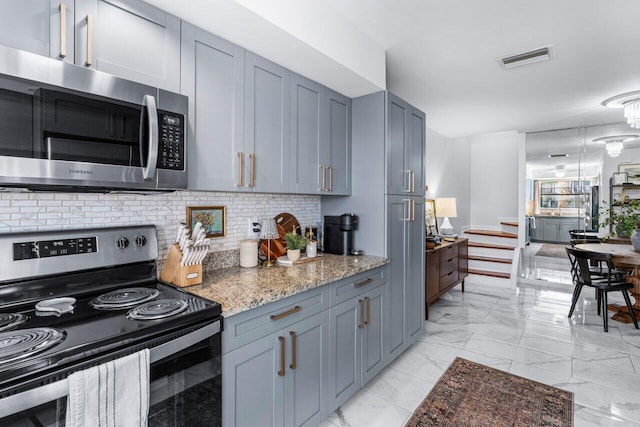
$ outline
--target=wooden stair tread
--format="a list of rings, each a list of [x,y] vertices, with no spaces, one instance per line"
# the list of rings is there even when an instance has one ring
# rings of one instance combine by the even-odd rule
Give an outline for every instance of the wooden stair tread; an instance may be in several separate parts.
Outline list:
[[[493,271],[489,271],[473,269],[468,269],[468,273],[471,274],[487,276],[501,278],[509,279],[510,277],[510,273],[499,272]]]
[[[501,245],[485,243],[473,242],[469,241],[468,244],[469,247],[487,248],[492,249],[513,250],[515,249],[515,246]]]
[[[504,225],[518,227],[518,222],[510,221],[504,221],[499,223],[502,225]]]
[[[469,255],[467,260],[473,260],[491,262],[507,264],[512,264],[512,259],[502,258],[491,257],[481,256]]]
[[[463,232],[466,234],[489,236],[508,238],[512,238],[516,239],[517,238],[517,234],[502,231],[492,230],[467,230]]]

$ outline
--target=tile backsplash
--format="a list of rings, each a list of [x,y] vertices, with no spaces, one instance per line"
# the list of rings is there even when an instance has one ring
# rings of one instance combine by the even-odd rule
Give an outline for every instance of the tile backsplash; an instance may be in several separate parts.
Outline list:
[[[179,191],[178,192],[149,195],[121,194],[49,193],[0,193],[0,233],[67,228],[79,228],[147,224],[157,225],[160,251],[160,260],[164,260],[169,247],[175,237],[178,223],[186,220],[186,206],[226,206],[226,237],[213,239],[212,252],[238,251],[240,240],[247,238],[249,219],[253,217],[272,217],[282,212],[288,212],[295,216],[303,227],[308,224],[318,224],[321,220],[321,196],[269,194],[222,193]]]

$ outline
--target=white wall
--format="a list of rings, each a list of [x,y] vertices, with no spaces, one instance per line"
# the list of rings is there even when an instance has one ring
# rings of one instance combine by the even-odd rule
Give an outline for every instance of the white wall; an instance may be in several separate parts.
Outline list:
[[[440,197],[455,197],[458,217],[450,219],[456,233],[460,233],[461,227],[470,224],[470,147],[468,138],[448,138],[431,129],[427,128],[426,139],[426,184],[429,188],[426,194],[426,198],[433,199]]]
[[[519,186],[519,152],[521,144],[525,144],[525,135],[514,131],[501,132],[470,136],[470,226],[498,226],[498,219],[505,217],[517,218],[518,214]]]
[[[0,233],[38,230],[148,224],[155,224],[158,229],[160,260],[164,259],[172,241],[175,237],[178,223],[186,221],[186,207],[190,205],[201,206],[226,206],[226,237],[214,238],[212,252],[219,252],[239,249],[239,240],[246,239],[249,217],[272,217],[282,212],[289,212],[297,218],[301,226],[320,223],[320,196],[309,196],[269,194],[218,193],[179,191],[178,192],[150,195],[65,193],[0,193]]]

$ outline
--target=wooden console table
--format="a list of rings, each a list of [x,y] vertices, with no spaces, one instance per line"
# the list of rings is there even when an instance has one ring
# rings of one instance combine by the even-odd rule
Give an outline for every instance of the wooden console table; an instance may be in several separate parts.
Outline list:
[[[468,239],[460,238],[453,242],[442,241],[442,243],[434,248],[426,250],[425,294],[426,299],[425,304],[425,314],[427,320],[428,318],[428,307],[442,295],[458,284],[462,284],[462,290],[464,293],[464,280],[468,274]]]

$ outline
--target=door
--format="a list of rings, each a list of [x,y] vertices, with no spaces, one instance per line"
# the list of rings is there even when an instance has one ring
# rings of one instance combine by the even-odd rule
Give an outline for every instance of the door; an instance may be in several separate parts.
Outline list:
[[[188,24],[183,22],[181,61],[182,65],[181,92],[189,97],[189,149],[188,153],[189,189],[209,191],[237,191],[241,180],[238,153],[243,151],[244,113],[244,49]]]
[[[286,364],[283,371],[281,364],[284,359],[286,350],[284,330],[274,334],[263,338],[223,355],[222,364],[223,371],[222,375],[223,389],[226,396],[223,400],[223,425],[239,427],[270,426],[284,426],[284,388]]]
[[[326,410],[325,391],[329,370],[329,350],[328,346],[329,338],[329,310],[322,312],[298,322],[285,330],[288,350],[285,379],[285,399],[284,404],[285,426],[317,426],[324,418]]]
[[[386,358],[384,346],[384,334],[385,326],[384,310],[386,303],[387,293],[386,295],[387,286],[383,285],[368,292],[364,297],[365,319],[363,331],[362,370],[362,386],[382,370]]]
[[[75,64],[103,71],[127,79],[179,93],[180,85],[180,19],[139,0],[77,0],[75,16]]]
[[[410,194],[416,196],[424,195],[425,176],[425,114],[418,110],[412,107],[410,117],[410,142],[408,146],[407,161],[409,170],[411,171],[409,176],[410,180]]]
[[[411,343],[422,331],[425,305],[424,290],[424,269],[425,253],[426,249],[425,244],[424,216],[425,210],[424,201],[424,197],[412,197],[409,202],[410,220],[406,222],[407,231],[405,244],[407,248],[405,264],[406,271],[405,278],[405,297],[407,337]]]
[[[244,153],[248,159],[244,163],[245,191],[276,192],[285,193],[289,191],[290,121],[290,78],[288,70],[258,56],[246,51],[245,62],[245,133]]]
[[[323,110],[326,94],[326,89],[320,85],[293,73],[291,83],[292,88],[291,95],[291,148],[291,173],[292,191],[298,193],[318,194],[326,189],[326,184],[322,182],[323,175],[326,181],[326,172],[321,169],[324,165],[324,157],[326,133],[326,128],[323,122],[327,117]]]
[[[351,195],[351,100],[348,98],[331,91],[329,91],[328,108],[328,138],[325,151],[326,159],[324,163],[328,166],[327,176],[328,178],[327,189],[329,194],[340,195]]]
[[[75,4],[74,0],[61,1],[49,0],[22,0],[20,1],[2,2],[3,10],[0,16],[0,44],[27,51],[44,56],[60,59],[66,62],[74,62],[74,16]]]
[[[362,337],[360,325],[360,312],[365,300],[358,296],[332,307],[330,311],[330,332],[331,342],[330,357],[332,369],[329,384],[329,408],[337,408],[361,388],[361,343]]]
[[[405,224],[409,215],[408,199],[401,196],[387,196],[387,256],[390,260],[388,285],[389,289],[388,340],[388,354],[393,358],[402,352],[405,347],[405,282],[407,249],[405,243],[407,239],[407,228]]]
[[[408,138],[408,120],[410,112],[410,106],[393,94],[388,92],[387,97],[386,161],[387,163],[387,194],[406,194],[409,190],[409,182],[406,145]]]

